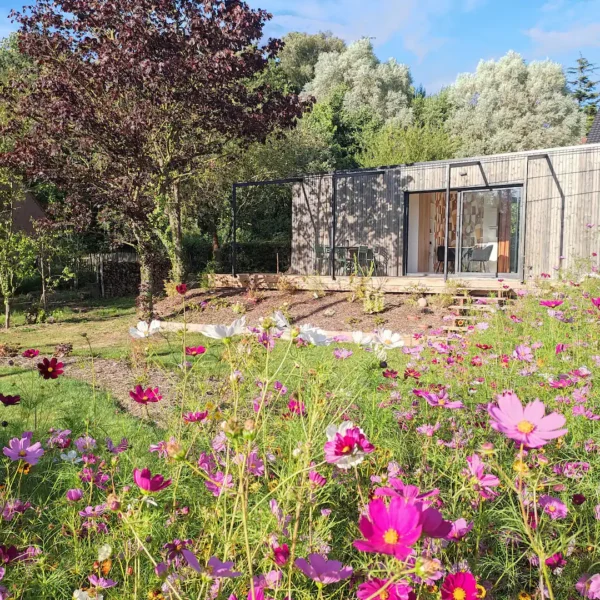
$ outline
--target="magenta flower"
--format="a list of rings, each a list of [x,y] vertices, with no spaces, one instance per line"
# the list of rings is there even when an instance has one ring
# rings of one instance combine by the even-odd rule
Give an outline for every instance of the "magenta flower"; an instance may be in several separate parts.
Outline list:
[[[468,467],[465,471],[465,475],[469,476],[472,485],[475,491],[479,493],[482,498],[487,499],[495,498],[496,493],[492,488],[496,487],[500,484],[500,480],[496,476],[484,473],[485,465],[477,454],[467,457]]]
[[[416,431],[428,437],[433,437],[434,433],[440,429],[440,424],[438,421],[435,425],[425,424],[421,426],[416,428]]]
[[[232,570],[234,567],[234,563],[230,561],[226,562],[221,562],[217,557],[213,556],[208,561],[205,571],[213,578],[234,578],[239,577],[242,573]]]
[[[373,598],[377,600],[381,599],[390,600],[409,600],[412,589],[407,585],[403,583],[393,583],[388,586],[388,580],[383,580],[375,578],[361,584],[358,588],[356,597],[360,600],[365,600]]]
[[[185,350],[185,354],[189,356],[198,356],[203,354],[206,352],[206,348],[203,346],[197,346],[193,347],[186,347]]]
[[[540,448],[552,440],[567,434],[568,429],[561,429],[565,423],[565,417],[557,412],[545,416],[545,406],[541,401],[536,400],[523,407],[518,397],[512,391],[506,391],[497,397],[498,405],[490,405],[488,409],[492,428],[504,434],[511,439],[530,448]]]
[[[35,349],[27,349],[22,353],[22,357],[27,358],[35,358],[40,354],[39,350]]]
[[[596,308],[600,309],[600,297],[592,298],[594,297],[590,298],[590,299],[592,303]]]
[[[478,596],[476,578],[468,571],[466,572],[460,572],[453,574],[448,574],[441,587],[441,600],[476,600]]]
[[[324,444],[325,460],[330,463],[335,464],[342,469],[348,469],[361,463],[366,455],[374,451],[374,447],[366,438],[363,431],[359,427],[355,427],[353,423],[349,421],[345,421],[338,427],[334,425],[327,427],[326,434],[329,441]]]
[[[3,454],[13,461],[17,461],[21,460],[32,466],[37,464],[44,452],[39,441],[34,444],[31,444],[31,440],[32,434],[29,432],[25,432],[21,439],[17,438],[12,438],[9,442],[9,446],[3,448]]]
[[[165,480],[163,476],[159,474],[153,476],[148,468],[145,468],[140,471],[139,469],[135,468],[133,472],[133,478],[136,485],[145,493],[152,493],[161,491],[171,485],[171,479]]]
[[[281,546],[275,545],[272,547],[273,555],[273,560],[278,566],[282,566],[286,564],[289,558],[290,554],[288,545],[284,543]]]
[[[204,411],[200,412],[190,412],[184,413],[183,418],[184,422],[188,423],[201,422],[205,421],[208,416],[208,411]]]
[[[517,346],[513,352],[513,358],[521,361],[528,362],[533,362],[534,358],[532,351],[532,349],[528,346],[522,344]]]
[[[543,300],[539,302],[539,305],[542,306],[554,309],[563,304],[563,300]]]
[[[333,353],[334,357],[339,360],[344,360],[352,356],[354,354],[351,350],[343,348],[336,348]]]
[[[412,552],[411,546],[418,540],[422,533],[421,512],[418,506],[411,504],[404,499],[393,496],[388,507],[382,499],[378,498],[368,503],[368,517],[362,516],[359,522],[359,528],[365,539],[354,541],[353,545],[360,551],[391,555],[402,561],[406,559]]]
[[[159,392],[159,388],[148,388],[144,390],[141,385],[137,385],[134,390],[129,392],[130,397],[137,403],[147,405],[145,404],[159,402],[162,398]]]
[[[325,486],[328,480],[316,471],[312,470],[309,472],[309,479],[311,486],[316,488]]]
[[[561,502],[558,498],[554,498],[547,495],[542,495],[539,499],[539,503],[545,513],[549,515],[553,520],[565,518],[567,514],[567,508],[565,504]]]
[[[73,489],[69,489],[66,494],[67,501],[68,500],[72,502],[76,502],[82,499],[83,495],[83,491],[80,489],[77,488]]]
[[[301,558],[296,559],[294,564],[309,578],[318,583],[325,585],[335,583],[348,578],[352,575],[353,571],[352,567],[344,567],[341,562],[327,559],[319,554],[313,553],[308,556],[308,560]]]

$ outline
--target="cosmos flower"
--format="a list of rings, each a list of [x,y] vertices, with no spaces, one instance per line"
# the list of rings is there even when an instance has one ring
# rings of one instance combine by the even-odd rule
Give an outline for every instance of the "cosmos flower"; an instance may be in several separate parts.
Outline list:
[[[225,489],[229,489],[233,487],[233,479],[231,474],[224,475],[226,474],[220,471],[215,474],[211,476],[211,481],[205,481],[205,486],[215,497],[219,497]]]
[[[474,523],[472,522],[468,523],[464,518],[460,518],[452,523],[452,528],[450,532],[446,537],[447,540],[458,541],[462,539],[473,529]]]
[[[353,331],[352,334],[352,341],[356,344],[362,346],[370,346],[373,341],[373,336],[365,333],[361,331]]]
[[[497,397],[498,405],[490,405],[488,409],[492,428],[504,434],[511,439],[530,448],[538,448],[544,446],[551,440],[565,435],[568,430],[560,428],[566,423],[565,417],[558,413],[551,413],[545,416],[545,406],[541,401],[536,400],[523,407],[518,397],[512,391],[506,391]]]
[[[333,353],[335,358],[339,360],[344,360],[352,356],[353,354],[354,353],[350,350],[345,348],[336,348]]]
[[[50,379],[56,379],[64,373],[64,364],[56,359],[53,356],[50,360],[47,358],[43,358],[41,362],[37,366],[39,372],[42,377],[47,380]]]
[[[184,422],[189,423],[202,422],[206,420],[208,416],[208,411],[204,411],[200,412],[196,411],[197,412],[190,412],[184,413],[183,418]]]
[[[27,358],[33,358],[37,357],[40,353],[39,350],[35,349],[27,349],[22,353],[22,357]]]
[[[88,579],[92,587],[99,589],[106,589],[115,587],[118,583],[110,579],[106,579],[100,576],[93,574],[88,576]]]
[[[330,560],[316,553],[313,553],[308,555],[308,559],[300,558],[296,559],[294,564],[308,577],[314,581],[324,585],[335,583],[348,578],[352,575],[353,571],[352,567],[344,567],[341,562]]]
[[[390,330],[384,329],[377,330],[373,339],[374,343],[378,344],[382,346],[387,349],[391,349],[398,348],[404,346],[403,338],[400,333],[395,333]]]
[[[187,293],[188,289],[187,284],[183,283],[181,283],[175,286],[175,288],[177,293],[181,295],[185,295]]]
[[[76,502],[82,499],[83,497],[83,491],[80,489],[77,488],[73,489],[69,489],[66,494],[66,498],[71,502]]]
[[[165,480],[163,476],[159,474],[153,476],[148,468],[145,468],[140,471],[139,469],[135,468],[133,472],[133,478],[136,485],[145,493],[152,493],[161,491],[171,485],[171,479]]]
[[[21,397],[18,395],[8,395],[0,394],[0,403],[1,403],[5,406],[12,406],[17,405],[21,402]]]
[[[542,495],[539,499],[539,504],[543,509],[544,513],[550,516],[553,520],[565,518],[568,511],[566,505],[557,498],[552,497],[547,495]]]
[[[485,465],[477,454],[473,454],[472,456],[467,457],[468,469],[465,474],[470,477],[473,487],[480,495],[483,499],[490,499],[496,496],[496,492],[492,488],[497,487],[500,483],[499,478],[493,475],[487,474],[484,473]]]
[[[373,598],[376,600],[384,599],[385,600],[410,600],[417,599],[409,585],[402,583],[396,583],[388,584],[388,580],[373,578],[359,585],[357,592],[357,598],[360,600],[365,600]]]
[[[345,421],[339,426],[331,425],[327,428],[326,433],[328,441],[324,444],[325,460],[330,463],[336,464],[340,469],[347,469],[356,466],[362,462],[367,454],[373,452],[375,448],[367,439],[362,430],[349,421]]]
[[[583,574],[578,581],[575,587],[578,592],[585,598],[592,600],[596,600],[600,599],[600,574],[591,575],[587,574]]]
[[[16,438],[12,438],[9,442],[9,446],[3,448],[3,454],[13,461],[22,461],[32,466],[37,464],[44,453],[40,442],[37,442],[31,445],[31,434],[27,432],[23,434],[22,439]]]
[[[554,309],[562,305],[565,302],[562,300],[541,300],[539,303],[540,306],[542,306]]]
[[[465,407],[461,401],[450,401],[447,391],[443,389],[437,393],[421,389],[416,389],[412,392],[417,396],[423,398],[430,406],[451,409],[459,409]]]
[[[290,554],[289,548],[287,544],[283,544],[280,546],[275,544],[272,548],[273,554],[273,560],[278,566],[282,566],[286,564],[289,558]]]
[[[131,327],[129,330],[130,335],[135,339],[144,339],[156,334],[160,331],[161,325],[160,321],[156,320],[152,320],[149,325],[147,321],[139,321],[136,327]]]
[[[201,333],[205,336],[214,339],[229,339],[237,335],[241,335],[246,332],[246,317],[242,317],[234,321],[229,326],[223,325],[205,325]]]
[[[134,390],[129,392],[130,397],[137,403],[145,405],[149,403],[154,403],[159,402],[162,398],[159,391],[158,387],[154,388],[150,388],[144,389],[141,385],[137,385]]]
[[[448,574],[441,587],[441,600],[477,600],[478,594],[476,579],[470,572],[460,572],[452,574]]]
[[[331,342],[327,337],[326,333],[321,329],[308,324],[306,324],[301,326],[299,331],[298,338],[309,344],[316,346],[323,346],[327,345]]]
[[[189,356],[198,356],[203,354],[206,352],[206,348],[203,346],[197,346],[193,347],[186,347],[185,350],[185,354]]]

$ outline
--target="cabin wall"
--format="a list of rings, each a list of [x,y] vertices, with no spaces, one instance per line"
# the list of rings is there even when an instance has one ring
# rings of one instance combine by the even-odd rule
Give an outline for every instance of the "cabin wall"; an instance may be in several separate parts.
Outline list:
[[[524,265],[526,278],[538,277],[542,273],[555,274],[559,265],[566,269],[574,268],[581,258],[589,258],[594,251],[600,253],[598,230],[600,222],[600,147],[595,145],[530,153],[527,183],[526,220],[524,234]],[[402,272],[404,205],[404,192],[442,191],[446,188],[447,163],[440,162],[389,169],[382,174],[339,175],[337,191],[337,246],[365,245],[374,249],[377,261],[384,265],[387,276],[400,276]],[[294,187],[293,204],[293,236],[292,273],[309,274],[316,272],[315,249],[316,244],[331,245],[331,214],[332,176],[310,176]],[[495,186],[524,186],[527,167],[527,152],[479,158],[482,166],[453,166],[451,170],[451,189]],[[561,261],[561,213],[564,205],[563,248]],[[321,269],[322,274],[329,273],[326,263]],[[547,154],[549,159],[539,155]]]

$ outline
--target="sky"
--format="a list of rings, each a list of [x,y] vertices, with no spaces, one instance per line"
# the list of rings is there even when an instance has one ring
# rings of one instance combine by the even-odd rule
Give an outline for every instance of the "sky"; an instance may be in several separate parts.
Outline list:
[[[550,59],[561,63],[567,68],[574,65],[581,52],[591,62],[600,64],[600,0],[246,0],[252,7],[266,9],[274,15],[264,31],[270,37],[280,37],[290,31],[316,32],[330,31],[349,42],[365,37],[371,38],[378,56],[382,61],[393,57],[399,62],[409,65],[415,85],[422,84],[430,94],[454,81],[460,72],[473,72],[480,60],[498,59],[510,50],[518,51],[527,61]],[[10,9],[20,9],[22,0],[0,0],[0,38],[16,28],[7,17]]]

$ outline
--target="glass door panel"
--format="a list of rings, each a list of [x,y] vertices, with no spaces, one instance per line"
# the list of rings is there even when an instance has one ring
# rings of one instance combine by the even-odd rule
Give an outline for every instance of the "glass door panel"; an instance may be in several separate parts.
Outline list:
[[[458,273],[480,276],[496,276],[500,274],[517,274],[519,264],[520,204],[521,188],[507,188],[492,190],[466,191],[461,193],[459,212],[459,226],[457,250]]]

